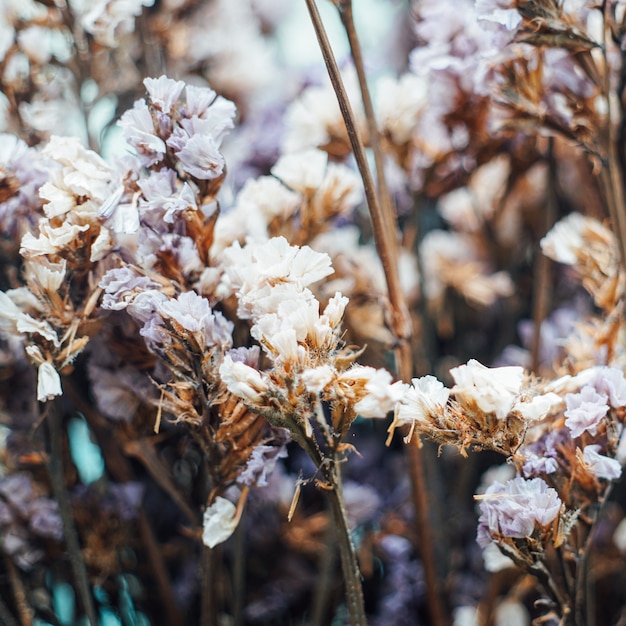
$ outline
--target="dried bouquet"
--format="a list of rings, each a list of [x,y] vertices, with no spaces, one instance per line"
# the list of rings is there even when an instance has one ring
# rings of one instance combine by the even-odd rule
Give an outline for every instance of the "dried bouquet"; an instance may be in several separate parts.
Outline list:
[[[385,12],[385,38],[362,46],[367,11],[350,0],[302,0],[306,22],[293,21],[294,4],[283,0],[3,0],[0,20],[0,623],[12,626],[345,624],[463,626],[626,626],[626,494],[620,480],[626,457],[626,54],[626,4],[620,0],[422,0],[371,3]],[[314,31],[318,56],[309,68],[292,63],[293,28]],[[334,22],[346,52],[326,30]]]

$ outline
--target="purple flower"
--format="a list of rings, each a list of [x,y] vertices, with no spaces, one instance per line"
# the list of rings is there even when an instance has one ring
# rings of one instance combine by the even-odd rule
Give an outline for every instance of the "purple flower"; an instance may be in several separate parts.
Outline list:
[[[29,476],[25,473],[15,473],[7,476],[0,481],[0,494],[7,502],[22,518],[28,518],[29,508],[31,503],[34,498],[34,492],[32,482]]]
[[[268,478],[276,466],[278,459],[287,457],[286,443],[290,440],[286,430],[282,437],[276,443],[276,445],[269,445],[261,444],[255,447],[249,460],[244,470],[237,479],[238,483],[250,486],[265,487],[268,483]]]
[[[525,457],[525,462],[522,471],[525,477],[528,478],[542,474],[550,474],[555,472],[558,468],[558,446],[570,441],[569,431],[562,429],[549,431],[537,441],[530,444],[520,451],[521,456]]]
[[[484,548],[493,540],[501,537],[520,538],[531,537],[537,525],[543,527],[551,523],[559,513],[562,503],[556,491],[540,478],[526,480],[520,476],[503,484],[498,481],[494,482],[480,498],[480,508],[481,512],[476,540]]]
[[[251,347],[240,347],[229,350],[227,354],[229,355],[234,362],[241,362],[250,367],[258,369],[259,365],[260,351],[260,347],[256,345]]]
[[[565,395],[566,407],[564,414],[566,418],[565,424],[571,431],[572,437],[579,437],[583,432],[588,431],[594,436],[597,431],[597,427],[603,417],[607,414],[609,407],[607,403],[608,397],[604,394],[598,394],[592,385],[585,385],[579,393]]]
[[[185,87],[184,81],[176,81],[163,75],[158,78],[146,78],[143,82],[145,86],[152,104],[161,111],[166,114],[170,112],[172,107],[179,97]]]
[[[588,445],[583,450],[582,456],[587,469],[593,473],[597,478],[609,480],[617,479],[621,476],[622,470],[620,462],[616,459],[608,457],[599,453],[600,445]]]
[[[182,132],[177,135],[177,143],[167,141],[169,145],[180,145],[181,147],[175,152],[184,170],[189,174],[200,180],[209,180],[217,178],[222,174],[225,163],[224,158],[219,151],[218,146],[214,139],[209,134],[191,136],[186,141]]]
[[[229,349],[232,343],[232,336],[233,324],[229,321],[219,312],[212,312],[208,301],[193,291],[188,291],[180,294],[177,298],[164,300],[157,303],[156,313],[148,321],[140,331],[141,335],[145,338],[148,345],[155,349],[168,344],[170,340],[170,333],[166,328],[164,320],[171,320],[180,326],[184,330],[194,335],[201,349],[218,347],[223,350]]]
[[[34,500],[29,508],[28,525],[33,534],[41,537],[53,539],[57,541],[61,541],[63,537],[63,527],[59,511],[57,502],[48,498],[41,497]]]
[[[626,381],[623,371],[615,367],[598,367],[593,383],[595,388],[599,393],[608,395],[609,403],[613,408],[626,406]]]
[[[148,167],[162,160],[166,150],[165,142],[156,134],[153,120],[149,109],[144,99],[135,101],[133,109],[126,111],[117,123],[123,130],[126,139],[137,151],[140,162],[145,166]]]
[[[98,286],[105,290],[102,302],[102,308],[108,310],[121,310],[126,308],[130,304],[137,294],[142,292],[160,287],[161,286],[146,276],[138,275],[128,266],[108,270],[101,280]]]

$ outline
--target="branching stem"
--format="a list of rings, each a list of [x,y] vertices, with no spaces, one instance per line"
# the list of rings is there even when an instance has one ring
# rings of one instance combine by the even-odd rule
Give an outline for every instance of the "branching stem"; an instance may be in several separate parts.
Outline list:
[[[395,350],[397,372],[400,379],[407,381],[412,377],[413,370],[410,340],[412,333],[412,324],[399,278],[397,258],[398,258],[395,221],[384,178],[383,165],[373,109],[367,86],[361,53],[352,18],[352,0],[335,0],[348,35],[359,80],[370,132],[370,144],[374,150],[379,178],[379,191],[384,199],[380,201],[368,165],[363,142],[360,138],[354,114],[347,95],[335,57],[320,15],[314,0],[306,0],[307,5],[331,82],[335,91],[358,168],[363,182],[372,224],[376,248],[383,267],[389,295],[390,313],[388,323],[396,343]],[[428,590],[428,601],[433,626],[444,626],[447,622],[441,596],[430,525],[428,499],[421,448],[409,445],[407,453],[409,462],[417,527]]]

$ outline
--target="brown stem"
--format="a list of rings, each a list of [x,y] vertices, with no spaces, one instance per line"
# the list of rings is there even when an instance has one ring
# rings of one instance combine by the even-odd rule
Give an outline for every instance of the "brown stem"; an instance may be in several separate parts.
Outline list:
[[[215,570],[217,563],[217,554],[216,550],[207,546],[203,546],[202,559],[202,576],[201,609],[201,626],[218,626],[219,622],[218,618],[217,601],[217,590],[216,588],[217,578]]]
[[[411,321],[400,284],[396,258],[394,233],[389,232],[368,164],[363,143],[358,132],[353,111],[348,98],[333,51],[320,15],[314,0],[305,0],[317,37],[331,82],[335,91],[359,172],[362,178],[372,223],[376,248],[382,264],[388,288],[390,304],[390,326],[396,340],[400,342],[408,342],[411,335]]]
[[[390,195],[384,170],[384,155],[381,147],[380,136],[376,121],[374,109],[367,81],[361,46],[354,23],[353,15],[352,0],[342,0],[337,6],[348,40],[359,83],[368,131],[369,144],[373,152],[376,174],[378,193],[382,207],[383,218],[386,222],[386,229],[391,233],[395,234],[397,230],[393,203]]]
[[[535,257],[535,275],[533,301],[533,311],[534,333],[531,351],[531,366],[534,373],[539,375],[541,340],[541,326],[549,311],[551,290],[550,281],[550,261],[538,248]],[[554,157],[554,139],[549,137],[547,184],[548,194],[541,235],[542,237],[553,227],[558,211],[558,200],[556,188],[556,161]]]
[[[605,3],[603,14],[605,21],[603,28],[603,47],[604,79],[603,94],[607,102],[606,159],[602,165],[601,178],[610,217],[618,244],[623,270],[626,270],[626,229],[625,196],[623,174],[621,170],[615,134],[616,121],[614,107],[612,103],[610,84],[610,68],[607,56],[607,42],[606,31],[608,27],[606,21],[606,13],[609,3]]]
[[[333,462],[333,468],[327,477],[333,486],[328,492],[328,496],[335,521],[343,576],[346,588],[346,594],[351,626],[367,626],[367,621],[365,611],[360,572],[355,550],[351,537],[343,496],[340,477],[339,477],[337,464]]]
[[[314,0],[305,0],[316,34],[331,82],[335,91],[358,168],[363,182],[372,224],[376,249],[382,264],[388,289],[390,308],[389,325],[396,343],[395,349],[396,365],[399,378],[408,382],[412,375],[412,358],[410,342],[413,327],[399,279],[397,260],[397,247],[394,216],[386,216],[384,209],[391,210],[391,205],[381,206],[367,162],[363,143],[359,135],[354,115],[324,26]],[[408,453],[410,467],[417,526],[428,589],[428,602],[433,626],[445,626],[447,620],[440,594],[430,521],[428,517],[429,506],[424,475],[424,466],[421,450],[410,445]],[[339,0],[334,2],[342,14],[351,19],[351,0]],[[362,69],[360,55],[354,59],[356,65],[360,64]],[[377,131],[371,135],[377,137]]]
[[[57,403],[53,403],[47,418],[50,443],[50,456],[48,468],[53,493],[58,505],[64,533],[65,541],[78,596],[83,606],[82,607],[91,626],[97,626],[98,622],[86,568],[82,555],[79,538],[73,519],[69,498],[66,490],[63,466],[63,423],[62,416]]]
[[[14,598],[16,608],[20,621],[21,626],[32,626],[33,622],[33,611],[29,606],[24,587],[18,571],[9,555],[5,555],[5,563],[8,571],[8,575]]]

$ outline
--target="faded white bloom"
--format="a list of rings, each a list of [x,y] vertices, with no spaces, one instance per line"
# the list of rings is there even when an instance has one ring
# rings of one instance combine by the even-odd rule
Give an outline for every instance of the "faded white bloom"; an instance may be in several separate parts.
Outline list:
[[[562,398],[555,393],[550,392],[545,394],[534,396],[530,400],[517,402],[513,407],[513,411],[520,413],[523,418],[529,421],[537,421],[542,419],[555,407],[563,402]]]
[[[34,281],[38,288],[44,291],[51,293],[57,292],[65,280],[66,272],[66,260],[64,259],[57,263],[53,263],[44,257],[35,261],[26,261],[25,265],[26,273],[29,279],[29,286],[31,281]]]
[[[211,548],[225,541],[232,535],[238,524],[236,507],[232,502],[218,495],[212,505],[205,510],[203,518],[203,531],[202,538],[203,544]]]
[[[356,413],[366,418],[385,417],[402,397],[404,390],[404,384],[400,381],[393,383],[391,374],[383,369],[377,369],[366,366],[356,365],[337,375],[335,394],[339,399],[343,398],[351,402]]]
[[[120,37],[125,34],[132,33],[135,29],[135,18],[141,14],[144,6],[150,6],[154,5],[154,0],[96,0],[92,2],[87,2],[82,7],[81,23],[84,29],[94,37],[102,45],[114,48],[120,44]]]
[[[387,76],[380,78],[376,86],[377,98],[376,115],[381,131],[387,133],[395,144],[402,145],[410,140],[416,127],[418,117],[427,100],[428,84],[426,78],[407,72],[397,79]]]
[[[305,369],[301,375],[301,379],[307,390],[312,393],[317,394],[321,393],[327,385],[333,381],[337,374],[336,370],[328,364],[324,364],[317,367]]]
[[[59,375],[52,363],[45,361],[39,365],[38,371],[37,394],[37,398],[39,402],[44,402],[62,394],[61,380]]]
[[[292,285],[294,294],[333,272],[329,255],[316,252],[307,246],[290,246],[285,237],[276,237],[262,243],[250,243],[242,248],[237,241],[223,252],[222,257],[225,273],[224,279],[229,289],[238,293],[240,304],[238,314],[243,318],[249,318],[253,310],[261,310],[265,312],[274,312],[277,308],[270,308],[260,305],[257,300],[259,294],[266,286],[271,288],[264,296],[273,298],[272,291],[280,285]]]
[[[574,265],[578,262],[581,251],[586,247],[584,234],[589,230],[591,234],[596,231],[602,231],[602,235],[607,229],[594,219],[575,212],[560,220],[540,242],[543,253],[552,259],[563,264]]]
[[[241,362],[235,361],[227,353],[219,369],[220,377],[230,392],[239,397],[252,404],[262,403],[264,394],[268,391],[268,385],[259,371]]]
[[[494,413],[498,419],[504,419],[514,407],[520,395],[524,374],[522,367],[514,366],[494,368],[489,368],[472,359],[467,364],[451,369],[450,372],[456,383],[451,391],[458,402],[464,405],[476,405],[485,413]]]
[[[396,422],[401,424],[427,423],[444,413],[450,392],[436,377],[428,375],[420,378],[413,378],[411,386],[406,387],[404,394],[396,409]]]
[[[37,238],[32,233],[26,233],[22,239],[20,249],[20,254],[25,257],[32,257],[42,255],[55,254],[73,242],[80,238],[80,234],[90,229],[89,223],[82,225],[65,222],[56,228],[51,226],[49,221],[42,218],[39,223],[39,233]]]
[[[321,150],[312,149],[307,151],[283,155],[271,169],[271,173],[278,178],[288,187],[304,195],[311,195],[322,185],[327,167],[328,154]]]

